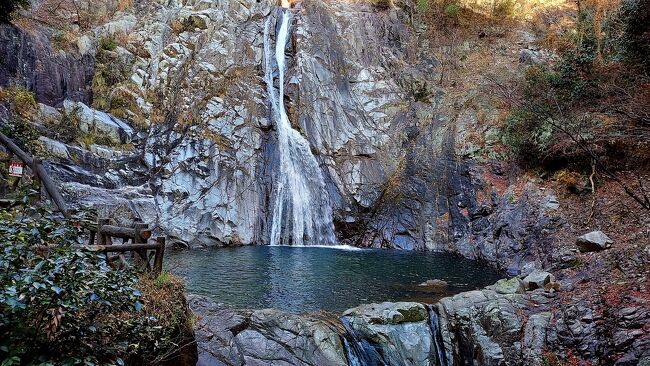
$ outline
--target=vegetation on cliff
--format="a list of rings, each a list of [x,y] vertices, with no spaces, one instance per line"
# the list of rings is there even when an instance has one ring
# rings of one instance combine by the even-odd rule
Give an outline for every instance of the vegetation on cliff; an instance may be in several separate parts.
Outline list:
[[[2,365],[105,364],[158,364],[175,355],[183,340],[189,319],[186,309],[182,282],[165,273],[158,276],[138,273],[132,270],[115,270],[110,268],[101,255],[78,245],[83,231],[83,223],[78,220],[64,221],[44,207],[29,207],[0,213],[0,333],[4,335],[0,341],[0,360]]]

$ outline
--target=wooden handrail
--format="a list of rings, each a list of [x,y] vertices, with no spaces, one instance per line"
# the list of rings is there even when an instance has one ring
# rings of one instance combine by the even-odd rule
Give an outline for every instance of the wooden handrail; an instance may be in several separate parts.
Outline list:
[[[113,237],[135,239],[133,238],[139,237],[145,240],[151,238],[151,230],[147,229],[141,229],[121,227],[116,226],[112,225],[101,225],[98,229],[99,233],[107,235]]]
[[[71,217],[70,213],[66,209],[64,200],[54,182],[49,176],[41,164],[39,159],[33,158],[27,153],[25,152],[10,139],[7,136],[0,132],[0,142],[3,144],[27,165],[31,168],[34,173],[42,182],[47,192],[58,208],[66,218],[70,219]]]
[[[119,252],[123,252],[145,249],[157,249],[161,247],[161,243],[156,243],[146,244],[127,244],[105,245],[94,245],[86,246],[89,250],[94,251]]]

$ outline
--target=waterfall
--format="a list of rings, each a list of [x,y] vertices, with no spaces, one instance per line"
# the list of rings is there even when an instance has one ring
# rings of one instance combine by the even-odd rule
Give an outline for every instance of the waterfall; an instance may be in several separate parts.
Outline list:
[[[346,333],[342,336],[343,344],[348,362],[350,366],[381,366],[388,365],[374,346],[369,343],[369,341],[359,336],[355,330],[350,325],[348,320],[342,316],[341,321],[345,329]]]
[[[278,178],[272,193],[272,217],[270,239],[270,245],[332,245],[336,243],[332,218],[332,212],[322,173],[315,157],[311,151],[309,143],[298,131],[292,128],[284,106],[285,47],[288,41],[291,16],[291,10],[278,8],[280,27],[276,35],[275,52],[275,63],[277,67],[278,93],[275,89],[270,31],[272,16],[267,19],[264,32],[265,78],[278,138],[279,168]]]
[[[446,351],[444,345],[440,328],[439,321],[439,317],[432,305],[427,305],[427,308],[429,316],[429,323],[432,335],[433,343],[436,359],[436,366],[453,366],[453,360],[451,356],[450,352]]]

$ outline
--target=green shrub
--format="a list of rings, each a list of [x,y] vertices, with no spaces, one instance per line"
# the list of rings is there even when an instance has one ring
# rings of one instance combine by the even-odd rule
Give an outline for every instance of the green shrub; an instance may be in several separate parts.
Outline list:
[[[416,4],[417,8],[418,11],[423,13],[429,10],[429,0],[417,0]]]
[[[135,271],[110,269],[102,256],[76,245],[82,232],[80,221],[63,221],[45,209],[28,207],[22,211],[0,212],[0,333],[4,336],[0,340],[0,361],[2,365],[69,364],[141,364],[155,361],[159,355],[168,353],[186,320],[182,294],[167,287],[165,293],[152,291],[147,279],[141,280]],[[181,299],[176,301],[166,295]]]
[[[50,126],[50,131],[53,133],[57,140],[67,143],[70,143],[76,140],[79,136],[81,132],[80,127],[80,106],[75,106],[73,110],[68,112],[64,109],[62,112],[62,119],[58,124]]]
[[[618,15],[623,24],[624,36],[622,42],[624,59],[629,63],[643,67],[646,71],[650,70],[650,3],[646,0],[625,0]]]
[[[116,40],[112,37],[103,37],[100,39],[99,46],[99,50],[113,51],[117,48],[117,44]]]
[[[514,156],[523,162],[533,165],[541,164],[547,159],[554,160],[548,153],[551,146],[567,139],[557,129],[571,122],[563,118],[564,111],[570,108],[576,99],[582,96],[573,78],[565,77],[563,72],[540,66],[532,66],[527,69],[525,81],[526,83],[523,101],[508,115],[501,139],[510,149]]]
[[[64,49],[66,45],[68,42],[68,38],[66,32],[62,30],[57,30],[53,32],[52,37],[52,42],[53,46],[57,49]]]
[[[9,103],[11,108],[18,114],[22,116],[29,116],[35,109],[38,105],[33,93],[23,86],[12,85],[4,88],[0,87],[0,102]]]
[[[1,128],[2,133],[13,140],[18,146],[27,151],[34,153],[38,152],[37,150],[38,146],[37,141],[40,135],[37,129],[30,123],[26,120],[20,117],[13,117],[5,124]]]
[[[461,9],[460,6],[456,3],[450,3],[444,7],[444,12],[445,16],[446,16],[453,19],[457,19],[459,15]]]

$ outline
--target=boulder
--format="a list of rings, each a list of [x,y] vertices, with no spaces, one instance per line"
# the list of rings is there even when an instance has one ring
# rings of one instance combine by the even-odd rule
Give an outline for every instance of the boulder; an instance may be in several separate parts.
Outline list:
[[[44,136],[40,136],[38,140],[45,153],[54,157],[65,159],[69,159],[70,155],[66,145],[58,141],[48,138]]]
[[[541,63],[541,59],[539,51],[537,51],[529,49],[521,49],[520,51],[519,58],[519,62],[526,65],[532,65]]]
[[[411,302],[402,302],[392,303],[387,302],[376,304],[366,304],[343,312],[343,321],[349,323],[349,332],[353,333],[356,339],[366,340],[377,349],[386,363],[392,365],[400,365],[409,366],[434,364],[435,359],[434,352],[435,348],[429,323],[428,311],[423,304]]]
[[[524,278],[523,281],[524,288],[527,290],[544,289],[546,290],[557,289],[556,281],[554,277],[551,273],[544,271],[536,269]]]
[[[543,198],[542,203],[542,207],[546,209],[553,210],[557,210],[560,206],[560,204],[557,198],[554,194],[550,194]]]
[[[77,115],[79,120],[79,129],[85,133],[93,133],[100,134],[107,137],[111,142],[117,144],[130,142],[135,131],[129,125],[117,118],[104,112],[93,109],[80,102],[74,102],[70,100],[65,100],[63,104],[66,113]]]
[[[576,244],[581,252],[590,252],[603,250],[611,247],[613,241],[605,234],[601,231],[593,231],[577,238]]]
[[[188,295],[189,307],[198,318],[195,330],[199,360],[197,365],[332,365],[347,365],[347,363],[340,336],[328,322],[304,316],[289,314],[270,309],[251,311],[234,309],[202,296]]]
[[[51,124],[59,123],[62,118],[62,114],[55,108],[51,106],[44,104],[40,103],[38,104],[39,112],[39,116],[44,123]]]
[[[502,294],[521,294],[525,292],[524,286],[522,282],[519,278],[515,277],[508,279],[502,279],[496,282],[493,288],[497,293]]]
[[[82,56],[87,55],[93,55],[95,51],[93,40],[87,35],[82,35],[77,41],[77,47],[79,52]]]
[[[430,279],[418,285],[418,289],[423,291],[437,293],[443,293],[447,292],[448,287],[448,283],[446,281],[437,279]]]

